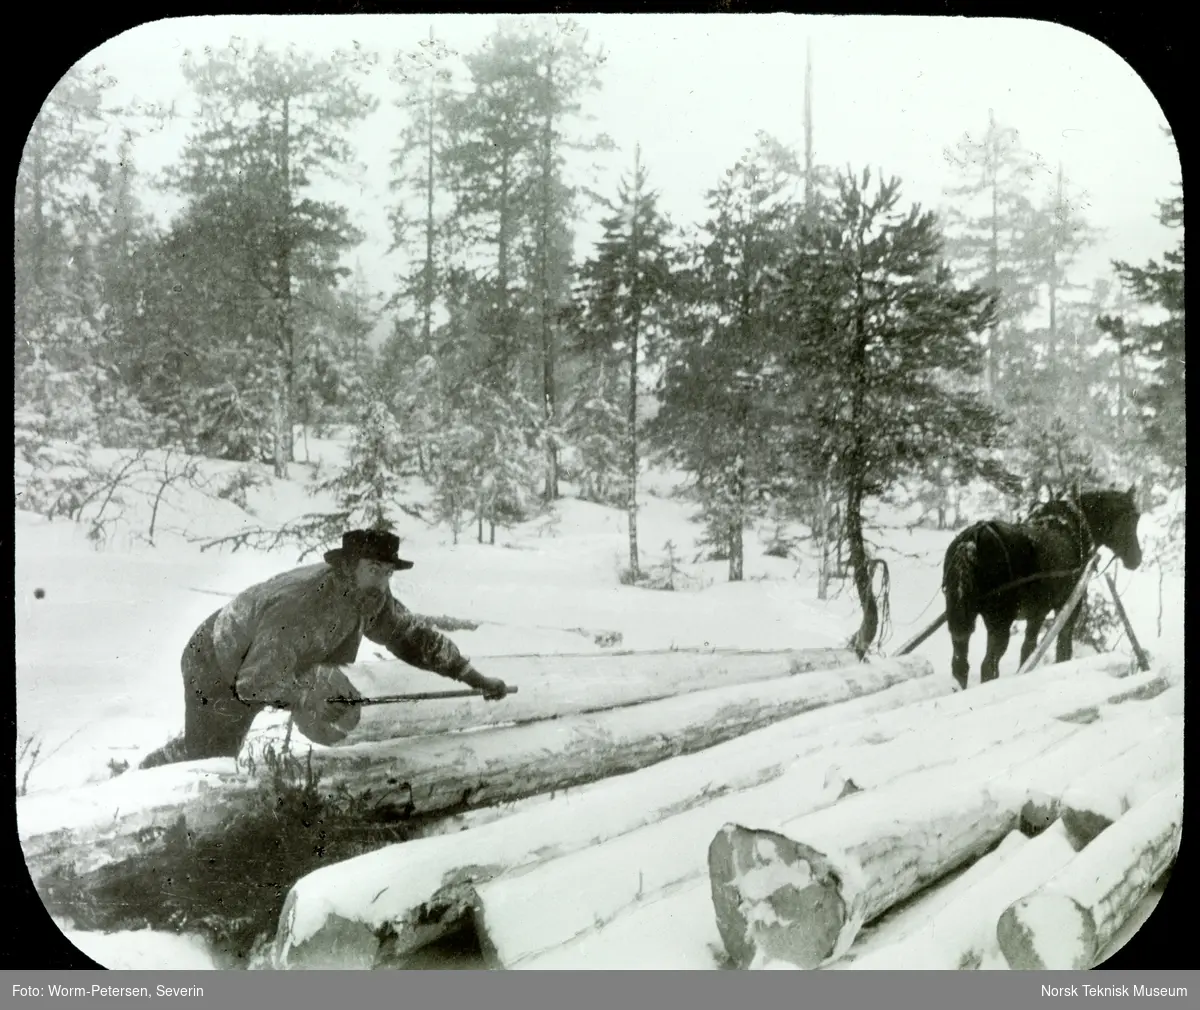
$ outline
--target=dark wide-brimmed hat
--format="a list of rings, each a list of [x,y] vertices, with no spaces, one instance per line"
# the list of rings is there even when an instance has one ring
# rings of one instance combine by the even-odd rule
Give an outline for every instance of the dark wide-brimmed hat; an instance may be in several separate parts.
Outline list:
[[[400,558],[398,554],[399,538],[385,531],[373,530],[352,530],[343,534],[341,548],[326,552],[324,558],[328,563],[347,562],[353,563],[358,560],[367,560],[390,564],[399,570],[405,570],[413,567],[413,562]]]

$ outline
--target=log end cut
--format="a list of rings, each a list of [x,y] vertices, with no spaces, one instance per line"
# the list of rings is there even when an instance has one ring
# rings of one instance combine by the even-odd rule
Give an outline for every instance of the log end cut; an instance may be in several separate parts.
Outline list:
[[[1091,913],[1068,896],[1051,892],[1036,892],[1017,901],[1002,913],[997,923],[997,939],[1002,953],[1011,970],[1090,970],[1094,965],[1097,943],[1097,931]]]
[[[756,963],[781,962],[803,969],[815,969],[830,957],[849,914],[841,894],[841,882],[827,859],[819,852],[776,833],[727,823],[718,831],[709,847],[709,869],[713,904],[719,933],[734,965],[744,969]]]
[[[1114,822],[1115,818],[1100,809],[1084,806],[1066,806],[1062,814],[1062,821],[1076,849],[1081,850],[1095,839]]]

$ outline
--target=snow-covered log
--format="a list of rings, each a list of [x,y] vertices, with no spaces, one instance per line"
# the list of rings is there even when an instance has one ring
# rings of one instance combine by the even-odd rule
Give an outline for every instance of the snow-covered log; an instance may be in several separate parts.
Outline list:
[[[514,965],[515,970],[715,970],[725,967],[727,959],[715,922],[706,880],[701,879],[690,882],[673,891],[638,905],[615,919],[564,944]]]
[[[996,927],[997,939],[1006,960],[1013,970],[1091,970],[1113,936],[1132,915],[1175,858],[1179,847],[1182,819],[1182,780],[1175,781],[1127,812],[1088,845],[1050,879],[1009,906],[1000,916]]]
[[[932,676],[932,666],[926,658],[908,657],[696,692],[616,709],[467,734],[413,738],[324,749],[312,755],[324,789],[379,796],[400,792],[406,813],[430,816],[465,807],[490,805],[578,785],[645,767],[670,757],[695,752],[787,718],[880,691],[909,679]]]
[[[508,873],[477,886],[476,922],[485,950],[497,964],[510,967],[585,932],[634,904],[707,872],[707,842],[725,821],[764,822],[795,817],[833,802],[846,790],[875,788],[904,775],[970,758],[1046,725],[1063,712],[1112,696],[1116,685],[1107,677],[1044,686],[1033,698],[1018,696],[994,705],[968,707],[965,693],[953,696],[959,710],[922,720],[890,739],[876,743],[871,735],[822,749],[769,783],[721,798],[598,845]],[[1079,727],[1061,724],[1053,732],[1053,739],[1068,739]]]
[[[676,755],[692,752],[787,718],[933,674],[928,659],[908,658],[700,691],[620,709],[480,732],[333,747],[314,747],[308,755],[320,795],[369,802],[379,819],[434,818],[450,811],[505,802],[638,769]],[[21,840],[35,881],[49,873],[85,888],[88,870],[154,855],[183,829],[193,838],[218,831],[241,811],[241,798],[255,791],[254,775],[231,760],[219,763],[224,772],[218,788],[199,788],[196,782],[209,782],[209,761],[131,772],[109,782],[21,800]]]
[[[859,935],[843,957],[824,966],[821,970],[856,970],[859,964],[898,944],[925,928],[939,912],[987,877],[1030,843],[1030,839],[1018,830],[1012,830],[997,846],[970,864],[945,876],[864,926]]]
[[[1052,722],[1020,739],[965,762],[905,776],[884,787],[856,793],[831,806],[770,829],[728,822],[712,838],[709,853],[710,881],[718,928],[733,962],[741,968],[777,960],[801,968],[816,968],[845,954],[863,925],[957,868],[980,856],[1017,825],[1019,804],[998,795],[993,783],[1030,763],[1039,763],[1081,734],[1068,724]]]
[[[858,664],[852,651],[821,648],[779,651],[728,650],[707,652],[655,651],[585,655],[497,657],[479,661],[487,674],[519,686],[520,692],[495,705],[478,699],[452,699],[363,707],[359,724],[339,746],[422,735],[438,735],[461,730],[581,714],[650,701],[701,690],[757,682]],[[350,681],[366,697],[454,687],[400,662],[359,663],[344,669]]]
[[[1115,821],[1182,773],[1183,761],[1183,718],[1148,721],[1141,742],[1117,757],[1101,764],[1073,781],[1061,797],[1062,819],[1076,844],[1081,847],[1089,843]]]
[[[1144,738],[1143,734],[1158,722],[1149,718],[1139,718],[1133,713],[1146,702],[1131,700],[1122,705],[1132,710],[1128,718],[1107,719],[1088,725],[1079,737],[1057,752],[1054,760],[1025,767],[1001,786],[1004,790],[1020,794],[1022,823],[1027,831],[1040,831],[1059,818],[1062,808],[1063,796],[1074,783],[1100,765],[1114,759],[1119,760],[1133,750]],[[1181,720],[1179,729],[1163,727],[1169,733],[1181,732]]]
[[[296,882],[287,898],[276,945],[276,959],[281,967],[310,967],[359,958],[344,938],[348,923],[361,924],[360,943],[371,946],[380,931],[388,931],[397,954],[414,950],[455,928],[472,909],[472,884],[490,879],[503,871],[591,846],[739,789],[746,789],[781,775],[796,760],[857,736],[876,726],[875,713],[911,709],[924,700],[951,693],[950,680],[927,675],[837,705],[835,717],[826,709],[815,709],[710,748],[562,792],[550,801],[541,796],[515,803],[512,813],[492,819],[461,819],[458,833],[421,838],[323,868]]]
[[[857,970],[970,970],[979,968],[990,948],[996,944],[996,920],[1012,902],[1047,880],[1074,858],[1076,851],[1062,822],[1058,822],[1005,859],[989,867],[990,871],[959,892],[954,899],[931,915],[923,925],[897,941],[856,959],[850,966]]]
[[[325,868],[297,882],[288,900],[295,916],[285,915],[276,952],[283,964],[326,964],[346,948],[342,923],[367,923],[361,942],[373,945],[376,932],[387,927],[398,950],[414,949],[456,925],[472,906],[471,882],[483,882],[506,870],[592,846],[738,789],[746,789],[776,777],[806,755],[866,741],[885,741],[902,732],[928,727],[932,718],[956,719],[1000,698],[1014,701],[1026,689],[1050,690],[1053,684],[1073,679],[1094,684],[1097,698],[1128,682],[1114,679],[1126,666],[1110,658],[1092,657],[1085,661],[1050,668],[1037,680],[1006,679],[978,691],[952,695],[952,680],[935,676],[918,677],[874,694],[839,703],[835,710],[817,709],[694,754],[571,790],[548,802],[542,796],[515,804],[519,811],[494,821],[495,808],[464,817],[461,826],[473,828],[460,835],[414,841]]]
[[[141,858],[184,831],[196,834],[219,830],[221,825],[244,810],[255,788],[231,758],[165,766],[122,776],[83,787],[44,791],[18,798],[16,806],[19,836],[28,869],[35,886],[50,877],[79,882],[110,865]]]

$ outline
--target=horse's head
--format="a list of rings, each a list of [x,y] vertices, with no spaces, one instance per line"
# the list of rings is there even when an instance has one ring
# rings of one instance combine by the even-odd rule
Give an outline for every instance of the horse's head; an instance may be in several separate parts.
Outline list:
[[[1080,505],[1087,519],[1094,537],[1098,544],[1108,547],[1129,571],[1137,569],[1143,560],[1138,534],[1140,515],[1136,495],[1136,488],[1131,486],[1128,491],[1111,490],[1088,492],[1081,496]]]

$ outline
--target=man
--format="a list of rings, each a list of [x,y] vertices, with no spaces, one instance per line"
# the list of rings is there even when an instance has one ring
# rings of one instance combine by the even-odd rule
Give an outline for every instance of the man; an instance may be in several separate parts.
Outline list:
[[[145,769],[180,761],[237,755],[255,716],[269,706],[290,710],[300,731],[316,742],[330,745],[343,739],[359,723],[360,706],[329,700],[360,696],[338,665],[354,662],[363,637],[381,645],[408,664],[479,689],[488,700],[502,699],[509,689],[503,681],[481,675],[450,640],[409,612],[390,592],[391,573],[412,568],[414,563],[398,557],[399,538],[387,532],[355,529],[343,535],[341,548],[326,552],[323,563],[298,568],[247,589],[200,624],[185,648],[181,662],[185,695],[184,734],[146,757],[138,767]]]

